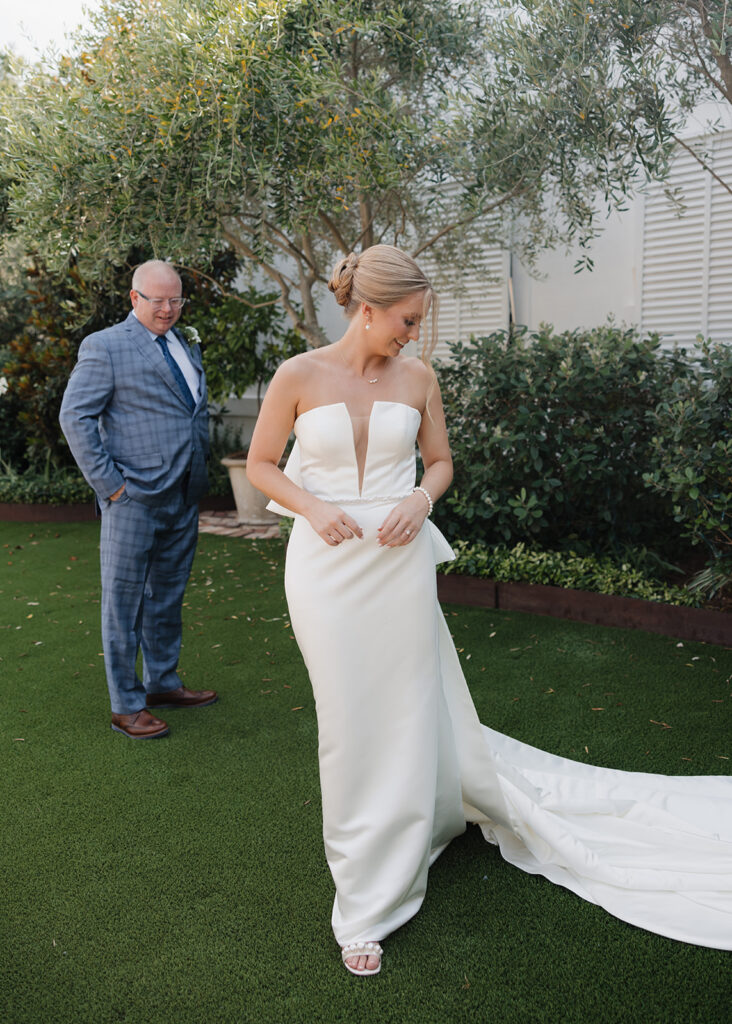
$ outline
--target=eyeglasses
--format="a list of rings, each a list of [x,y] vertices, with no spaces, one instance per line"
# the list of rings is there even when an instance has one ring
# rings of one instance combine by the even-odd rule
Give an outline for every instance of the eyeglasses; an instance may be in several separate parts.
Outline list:
[[[145,295],[137,289],[137,294],[151,304],[154,309],[161,309],[167,302],[172,310],[180,310],[185,304],[187,299],[183,297],[167,298],[151,298]]]

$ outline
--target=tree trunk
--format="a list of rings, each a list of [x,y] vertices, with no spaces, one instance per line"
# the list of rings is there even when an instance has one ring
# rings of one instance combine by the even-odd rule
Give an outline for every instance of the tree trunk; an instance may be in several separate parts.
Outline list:
[[[314,276],[310,287],[304,290],[302,286],[303,268],[300,269],[300,295],[309,300],[305,304],[305,317],[301,316],[291,297],[291,290],[297,286],[286,274],[275,266],[267,263],[259,257],[233,227],[223,227],[222,234],[235,250],[243,255],[262,270],[280,289],[280,302],[294,328],[302,334],[313,348],[317,348],[328,344],[328,339],[317,320],[317,313],[312,295],[312,285],[315,281]]]

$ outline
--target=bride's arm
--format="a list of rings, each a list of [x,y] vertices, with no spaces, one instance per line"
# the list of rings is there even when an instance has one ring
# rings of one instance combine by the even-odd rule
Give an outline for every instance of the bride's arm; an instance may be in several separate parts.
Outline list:
[[[411,542],[431,510],[425,490],[434,503],[446,491],[452,479],[453,467],[439,386],[429,370],[424,371],[429,374],[426,403],[418,436],[418,443],[424,467],[424,472],[418,489],[392,509],[380,528],[379,543],[385,546],[398,546]]]
[[[362,530],[353,519],[336,506],[317,498],[287,478],[278,466],[295,421],[301,386],[301,378],[296,357],[282,364],[274,376],[263,401],[247,456],[247,476],[253,485],[279,504],[306,518],[317,533],[329,544],[336,544],[355,535],[362,536]]]
[[[453,475],[453,464],[449,444],[442,401],[438,383],[435,379],[427,398],[426,406],[418,436],[418,442],[424,468],[424,473],[419,485],[429,492],[434,503],[443,495],[451,483]]]

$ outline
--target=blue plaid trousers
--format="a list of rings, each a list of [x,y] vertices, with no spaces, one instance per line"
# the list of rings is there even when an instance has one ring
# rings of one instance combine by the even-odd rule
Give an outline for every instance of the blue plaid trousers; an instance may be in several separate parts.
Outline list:
[[[132,714],[145,707],[145,693],[160,693],[175,689],[181,685],[177,670],[182,638],[182,603],[196,548],[198,529],[198,507],[185,504],[182,491],[176,490],[169,501],[161,507],[150,507],[130,498],[125,491],[116,502],[103,498],[100,550],[102,590],[102,637],[107,681],[112,711],[121,714]],[[139,679],[136,670],[137,655],[141,648],[143,659],[143,680]]]

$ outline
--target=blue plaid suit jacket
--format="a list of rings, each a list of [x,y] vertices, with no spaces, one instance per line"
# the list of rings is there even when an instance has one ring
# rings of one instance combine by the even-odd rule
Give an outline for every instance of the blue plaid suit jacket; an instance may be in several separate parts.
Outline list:
[[[64,395],[60,417],[62,429],[81,471],[100,499],[105,499],[125,483],[130,498],[152,507],[165,504],[175,489],[184,483],[187,503],[194,504],[207,492],[206,460],[209,452],[207,394],[199,345],[190,348],[183,342],[200,374],[200,396],[194,412],[190,412],[160,348],[131,312],[125,321],[84,338]]]

